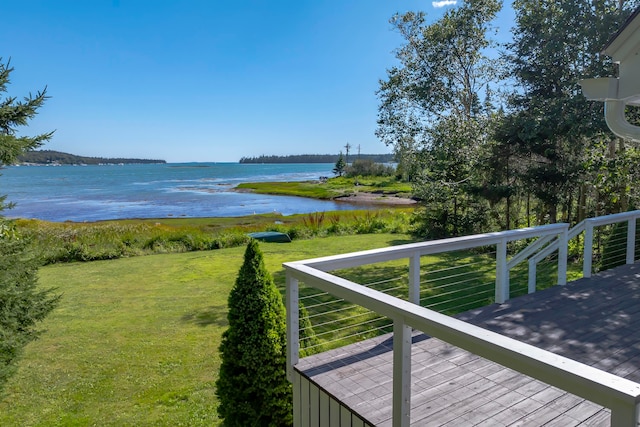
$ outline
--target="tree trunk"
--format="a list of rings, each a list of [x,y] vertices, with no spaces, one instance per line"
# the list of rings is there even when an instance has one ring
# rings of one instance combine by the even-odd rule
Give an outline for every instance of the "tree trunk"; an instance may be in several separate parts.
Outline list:
[[[586,216],[586,185],[582,184],[579,188],[578,208],[577,209],[578,218],[577,219],[578,223],[584,220]]]
[[[548,207],[549,221],[551,224],[555,224],[557,221],[557,206],[555,203],[551,203]]]
[[[453,235],[456,236],[460,235],[459,234],[458,225],[458,212],[457,197],[453,197],[454,207],[454,213],[453,217],[454,223]]]
[[[506,198],[506,230],[510,230],[510,225],[511,219],[510,221],[511,202],[511,198],[512,197],[508,196]]]
[[[531,227],[530,216],[531,215],[530,208],[530,194],[531,193],[527,192],[526,206],[527,218],[527,227]]]

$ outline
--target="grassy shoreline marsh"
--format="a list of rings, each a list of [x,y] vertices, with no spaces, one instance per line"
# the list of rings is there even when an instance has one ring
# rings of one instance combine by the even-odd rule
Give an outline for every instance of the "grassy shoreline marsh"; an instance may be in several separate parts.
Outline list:
[[[356,177],[352,178],[342,177],[337,177],[322,181],[273,182],[241,183],[235,188],[240,191],[250,191],[262,194],[284,195],[322,199],[335,199],[360,193],[373,194],[381,196],[395,196],[401,198],[410,199],[412,190],[411,185],[400,181],[392,177]]]
[[[324,212],[286,216],[270,214],[228,218],[189,218],[135,219],[82,223],[65,222],[61,223],[33,220],[15,220],[20,232],[33,240],[36,248],[40,251],[44,264],[64,262],[103,260],[162,253],[174,253],[218,249],[240,246],[248,242],[247,233],[259,231],[276,231],[288,233],[292,239],[305,239],[318,236],[378,233],[408,233],[413,207],[372,210]]]

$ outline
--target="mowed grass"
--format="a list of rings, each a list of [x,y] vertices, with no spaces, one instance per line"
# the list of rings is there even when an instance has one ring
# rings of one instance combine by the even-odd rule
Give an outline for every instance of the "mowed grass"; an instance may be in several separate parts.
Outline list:
[[[53,265],[40,269],[41,286],[57,287],[64,299],[42,325],[46,330],[39,340],[28,345],[17,374],[9,381],[0,402],[0,426],[208,426],[221,424],[216,412],[215,384],[220,364],[218,350],[222,332],[226,329],[227,297],[242,262],[244,247],[211,251],[147,256],[105,261]],[[261,244],[267,266],[282,286],[282,262],[381,247],[408,242],[408,236],[395,234],[372,234],[296,241],[289,244]]]

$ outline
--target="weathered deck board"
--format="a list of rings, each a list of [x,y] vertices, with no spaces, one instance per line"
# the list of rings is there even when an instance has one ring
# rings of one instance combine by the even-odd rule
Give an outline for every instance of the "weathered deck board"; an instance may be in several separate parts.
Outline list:
[[[640,265],[634,264],[621,267],[570,283],[563,287],[556,287],[465,313],[457,317],[474,324],[640,383]],[[609,410],[457,348],[439,340],[420,334],[414,336],[412,350],[412,425],[429,426],[514,426],[569,426],[574,425],[597,426],[609,424]],[[386,335],[310,357],[301,360],[296,369],[374,425],[391,426],[392,378],[392,336]]]
[[[562,287],[556,287],[509,301],[501,306],[493,305],[463,314],[459,318],[499,333],[632,380],[640,383],[639,360],[640,354],[640,264],[624,266],[595,275],[590,279],[581,279]]]

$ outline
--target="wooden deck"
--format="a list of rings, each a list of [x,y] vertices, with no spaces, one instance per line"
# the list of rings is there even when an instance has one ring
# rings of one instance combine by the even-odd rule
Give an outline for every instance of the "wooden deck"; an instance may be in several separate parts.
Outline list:
[[[466,321],[640,383],[640,264],[624,266],[567,284],[511,300],[501,305],[496,304],[456,316]],[[411,424],[417,426],[572,426],[577,425],[594,426],[609,425],[610,410],[563,391],[423,334],[413,336],[412,355],[412,377]],[[392,426],[392,336],[386,335],[302,359],[295,369],[372,425]]]

